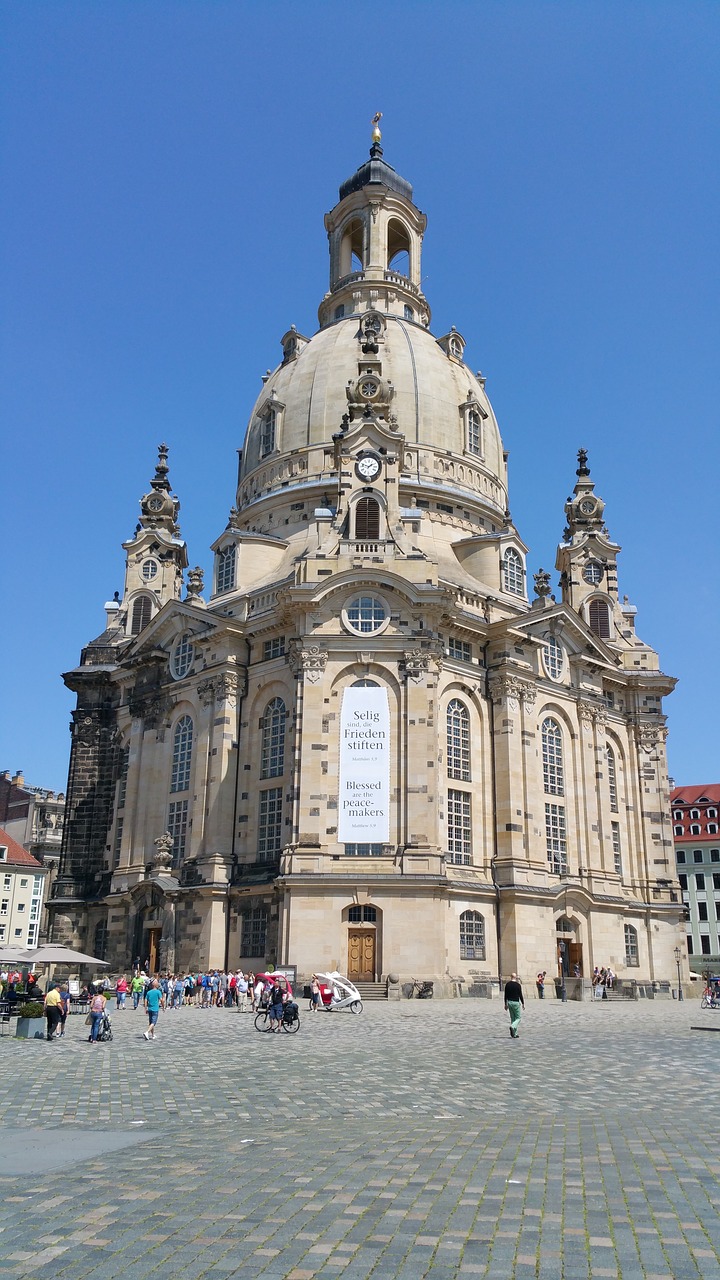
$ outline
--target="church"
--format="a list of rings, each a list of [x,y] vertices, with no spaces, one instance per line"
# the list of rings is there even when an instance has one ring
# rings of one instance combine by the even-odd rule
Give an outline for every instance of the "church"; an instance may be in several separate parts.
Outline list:
[[[213,546],[212,582],[189,564],[163,444],[126,553],[124,591],[106,605],[107,625],[63,679],[75,695],[62,857],[51,904],[52,938],[105,958],[116,972],[147,961],[153,971],[294,966],[299,978],[336,968],[360,982],[402,984],[412,978],[433,980],[436,995],[485,990],[515,970],[527,984],[543,969],[550,979],[587,980],[596,964],[643,983],[671,980],[685,939],[670,820],[663,700],[675,683],[636,632],[636,610],[618,590],[618,554],[582,448],[557,554],[558,600],[542,570],[528,581],[527,549],[510,515],[506,453],[482,377],[469,370],[458,330],[435,337],[420,268],[426,217],[414,203],[412,186],[386,162],[376,124],[369,157],[340,188],[337,205],[324,217],[329,244],[329,282],[311,338],[290,327],[248,419],[234,504]]]

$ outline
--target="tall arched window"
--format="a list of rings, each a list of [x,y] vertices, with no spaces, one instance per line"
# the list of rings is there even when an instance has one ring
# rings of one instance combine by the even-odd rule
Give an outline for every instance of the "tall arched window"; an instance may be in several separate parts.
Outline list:
[[[471,408],[467,415],[467,451],[477,455],[481,455],[481,418],[478,409]]]
[[[610,804],[610,808],[612,812],[618,812],[617,780],[616,769],[615,755],[611,746],[607,744],[606,750],[608,781],[608,788]]]
[[[610,631],[609,610],[605,601],[599,599],[595,599],[590,602],[588,612],[588,620],[590,628],[599,638],[610,638]]]
[[[447,714],[447,772],[449,777],[467,782],[471,781],[470,756],[470,725],[468,708],[458,699],[452,699],[448,705]]]
[[[485,933],[485,925],[483,916],[478,911],[464,911],[460,917],[460,959],[481,960],[486,960]]]
[[[388,232],[387,248],[388,260],[387,264],[389,270],[405,276],[410,276],[410,236],[404,224],[397,219],[391,219],[388,225]]]
[[[262,718],[261,767],[261,779],[283,776],[284,771],[285,728],[286,718],[286,709],[284,701],[279,697],[272,700],[268,705]]]
[[[235,546],[232,544],[221,549],[217,555],[216,589],[218,593],[225,592],[235,587],[236,553]]]
[[[563,744],[562,737],[562,732],[557,722],[553,718],[548,718],[543,721],[541,730],[544,790],[548,794],[564,796]]]
[[[96,924],[93,943],[94,949],[94,953],[97,959],[104,960],[107,949],[108,937],[108,922],[105,917]]]
[[[632,926],[627,924],[624,927],[625,951],[625,962],[628,967],[636,967],[639,965],[638,942],[637,930]]]
[[[173,754],[170,793],[189,790],[192,755],[193,721],[189,715],[184,715],[178,722],[175,729],[173,743]]]
[[[504,590],[512,594],[524,596],[524,571],[522,558],[515,548],[507,548],[503,557],[503,584]]]
[[[134,636],[138,635],[150,621],[152,604],[149,596],[142,595],[135,598],[133,605],[131,619],[131,635]]]
[[[355,540],[377,540],[380,536],[380,507],[378,501],[370,496],[359,500],[355,507]]]

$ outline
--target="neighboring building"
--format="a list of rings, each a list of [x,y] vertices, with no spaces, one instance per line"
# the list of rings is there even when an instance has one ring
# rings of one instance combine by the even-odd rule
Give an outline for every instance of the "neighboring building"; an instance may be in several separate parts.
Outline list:
[[[0,944],[15,946],[19,948],[34,947],[38,945],[41,915],[43,907],[44,885],[48,870],[4,830],[0,827]]]
[[[0,826],[39,861],[46,868],[47,876],[39,936],[41,941],[46,940],[48,933],[47,905],[59,866],[65,810],[65,794],[25,784],[23,773],[18,770],[12,778],[7,770],[0,774]]]
[[[691,970],[699,973],[708,969],[720,974],[720,783],[702,786],[675,787],[671,793],[672,819],[678,878],[688,913],[687,926],[687,948]]]
[[[411,186],[384,161],[377,137],[369,158],[348,181],[325,221],[330,246],[330,279],[312,339],[291,328],[281,337],[282,362],[263,379],[241,456],[235,506],[216,542],[209,604],[202,599],[202,572],[193,569],[181,600],[186,555],[164,445],[127,552],[123,596],[107,604],[107,626],[64,679],[76,694],[62,863],[51,907],[54,939],[86,948],[122,969],[137,957],[159,967],[295,964],[302,975],[338,967],[359,980],[412,976],[473,982],[517,970],[523,978],[608,964],[621,976],[671,980],[683,913],[673,863],[662,699],[675,686],[635,630],[635,609],[618,595],[617,553],[582,449],[557,560],[562,595],[557,604],[542,570],[529,597],[526,548],[510,516],[506,456],[483,379],[464,362],[465,339],[454,329],[436,340],[422,288],[421,254],[426,218],[413,202]]]

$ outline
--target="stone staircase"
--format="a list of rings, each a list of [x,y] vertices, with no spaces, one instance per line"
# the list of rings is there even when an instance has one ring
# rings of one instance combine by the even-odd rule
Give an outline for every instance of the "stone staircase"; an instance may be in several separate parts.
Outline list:
[[[359,981],[354,984],[356,986],[361,998],[364,1003],[372,1001],[387,1001],[387,986],[385,982],[361,982]]]

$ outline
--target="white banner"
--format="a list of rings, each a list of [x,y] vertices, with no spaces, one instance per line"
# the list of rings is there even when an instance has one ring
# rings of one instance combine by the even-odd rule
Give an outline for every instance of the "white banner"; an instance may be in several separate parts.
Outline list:
[[[387,690],[379,687],[351,686],[344,690],[340,718],[340,747],[338,840],[344,843],[387,843],[389,838],[390,764],[390,720]]]

